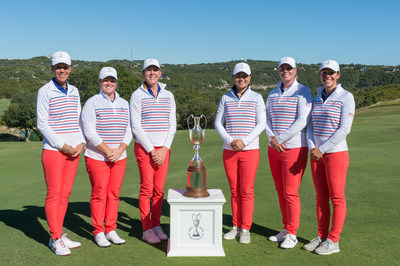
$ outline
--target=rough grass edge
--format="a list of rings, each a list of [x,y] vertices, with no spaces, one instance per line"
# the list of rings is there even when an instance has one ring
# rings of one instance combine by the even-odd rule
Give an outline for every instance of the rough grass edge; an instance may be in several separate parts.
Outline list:
[[[388,101],[380,102],[378,102],[369,106],[356,109],[358,110],[356,111],[361,111],[370,109],[374,108],[379,107],[389,106],[400,105],[400,98],[397,99]]]

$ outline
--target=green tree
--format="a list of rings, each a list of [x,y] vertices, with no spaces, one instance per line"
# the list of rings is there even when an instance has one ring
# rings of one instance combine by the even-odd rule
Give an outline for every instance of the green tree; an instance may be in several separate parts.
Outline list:
[[[36,129],[36,94],[32,92],[25,92],[27,93],[15,95],[11,100],[11,104],[5,112],[2,118],[3,122],[9,127],[14,127],[20,129],[24,136],[27,141],[32,130],[42,139],[40,132]]]

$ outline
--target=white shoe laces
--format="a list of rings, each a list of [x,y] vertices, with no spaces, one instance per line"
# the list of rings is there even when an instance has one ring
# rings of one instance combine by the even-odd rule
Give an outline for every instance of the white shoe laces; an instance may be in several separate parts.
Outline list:
[[[57,238],[54,242],[55,246],[58,244],[60,244],[62,248],[65,248],[65,245],[62,239],[60,237],[58,240]]]
[[[295,242],[296,238],[295,236],[288,234],[286,234],[285,238],[285,242],[287,238],[289,240],[287,241]]]
[[[331,247],[329,246],[333,246],[333,244],[329,241],[327,240],[323,242],[321,246],[323,246],[321,247],[327,250]]]
[[[70,240],[67,236],[67,233],[66,233],[64,234],[63,234],[61,238],[63,239]]]
[[[318,238],[314,238],[310,243],[310,244],[313,243],[311,244],[316,243],[321,243],[321,239],[317,237]]]

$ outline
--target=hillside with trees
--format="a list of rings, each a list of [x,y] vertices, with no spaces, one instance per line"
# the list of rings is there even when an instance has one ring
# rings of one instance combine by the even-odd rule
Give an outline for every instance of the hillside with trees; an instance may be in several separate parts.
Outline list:
[[[233,66],[240,61],[230,61],[217,63],[186,65],[188,64],[162,64],[163,75],[159,81],[168,84],[167,88],[174,93],[177,105],[177,120],[179,129],[186,129],[186,119],[191,114],[205,114],[209,122],[209,127],[212,128],[220,97],[229,90],[233,84],[232,77]],[[50,58],[43,56],[25,60],[14,60],[0,59],[0,99],[12,99],[7,115],[16,115],[16,105],[24,109],[23,101],[33,103],[28,106],[31,111],[25,112],[26,118],[32,124],[32,107],[36,101],[35,96],[38,89],[50,80],[53,76],[50,66]],[[372,66],[356,64],[341,65],[341,76],[340,81],[343,87],[351,91],[355,97],[357,108],[367,107],[378,102],[393,100],[400,98],[400,75],[399,66]],[[73,84],[80,90],[82,106],[89,97],[99,92],[98,73],[103,66],[111,66],[117,69],[118,75],[118,86],[117,90],[122,97],[129,101],[131,93],[138,88],[143,80],[141,75],[142,65],[141,61],[117,60],[102,62],[73,60],[72,70],[69,79],[69,83]],[[269,92],[279,80],[276,61],[247,60],[252,70],[252,88],[258,92],[266,99]],[[314,96],[317,88],[321,84],[318,75],[319,64],[298,64],[298,81],[309,87]],[[16,126],[18,119],[9,117],[1,120],[3,124],[27,130],[27,125]]]

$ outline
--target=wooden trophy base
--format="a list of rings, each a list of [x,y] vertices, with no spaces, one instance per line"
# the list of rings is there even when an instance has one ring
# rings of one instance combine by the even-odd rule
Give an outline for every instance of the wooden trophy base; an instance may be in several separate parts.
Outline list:
[[[210,195],[206,188],[205,187],[199,188],[186,187],[186,191],[184,192],[184,196],[194,198],[198,198],[209,197]]]

